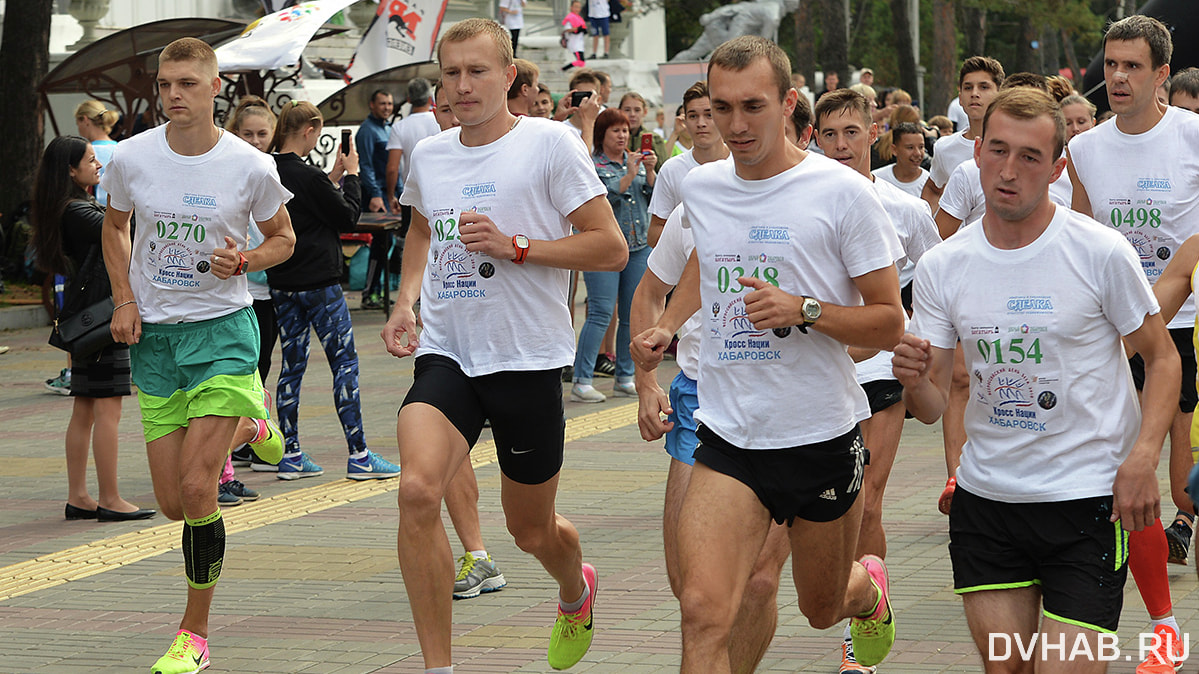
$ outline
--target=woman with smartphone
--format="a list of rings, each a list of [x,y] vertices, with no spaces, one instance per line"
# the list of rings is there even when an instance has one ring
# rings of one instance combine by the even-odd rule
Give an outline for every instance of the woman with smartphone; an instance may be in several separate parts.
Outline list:
[[[626,152],[630,129],[629,117],[617,109],[610,108],[600,113],[595,122],[593,140],[593,157],[598,175],[608,190],[608,199],[629,246],[629,261],[621,272],[583,272],[587,292],[587,314],[576,351],[571,399],[577,402],[596,403],[605,401],[607,397],[592,386],[595,364],[603,337],[615,307],[619,321],[616,337],[616,365],[614,395],[621,397],[635,397],[634,366],[629,350],[630,334],[630,311],[633,294],[645,271],[650,249],[648,243],[649,205],[656,176],[655,166],[657,158],[650,145],[643,144],[640,152]]]
[[[351,479],[374,479],[398,476],[400,468],[367,450],[362,422],[358,380],[359,366],[349,312],[340,285],[343,261],[339,233],[354,231],[362,208],[358,156],[353,143],[342,144],[330,175],[303,160],[314,150],[323,128],[323,119],[317,107],[307,101],[292,101],[284,105],[270,146],[276,161],[281,182],[295,196],[287,205],[297,240],[292,257],[267,271],[279,327],[282,359],[276,397],[278,417],[286,449],[277,471],[278,478],[289,480],[320,475],[324,470],[301,451],[298,438],[298,411],[301,382],[307,366],[310,328],[315,330],[332,369],[335,405],[350,452],[346,475]],[[335,184],[344,177],[341,190]]]
[[[75,400],[64,438],[68,483],[65,519],[113,521],[138,520],[155,516],[154,510],[140,508],[122,498],[118,490],[118,429],[122,408],[122,398],[131,394],[130,359],[128,345],[118,343],[109,345],[91,357],[75,359],[70,393]],[[86,190],[99,184],[101,166],[91,145],[83,137],[65,136],[53,139],[45,150],[35,175],[32,206],[33,240],[38,266],[48,272],[62,274],[75,286],[80,272],[90,272],[83,300],[87,305],[111,294],[99,244],[105,211]],[[90,448],[98,481],[98,499],[89,495],[86,473]],[[84,269],[89,256],[94,261]]]

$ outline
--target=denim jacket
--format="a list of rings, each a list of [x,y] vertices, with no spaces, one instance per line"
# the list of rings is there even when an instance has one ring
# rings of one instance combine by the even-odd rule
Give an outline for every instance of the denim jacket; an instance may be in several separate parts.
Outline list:
[[[607,196],[617,221],[626,238],[631,253],[640,250],[648,245],[648,231],[650,218],[648,208],[653,192],[653,187],[647,184],[646,173],[644,165],[639,166],[638,173],[625,193],[618,192],[620,183],[626,172],[628,152],[624,152],[623,162],[615,162],[601,152],[592,156],[599,177],[608,190]]]

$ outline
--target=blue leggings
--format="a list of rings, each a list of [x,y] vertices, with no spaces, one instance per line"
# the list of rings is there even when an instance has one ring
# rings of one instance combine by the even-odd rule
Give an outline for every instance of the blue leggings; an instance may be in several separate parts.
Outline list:
[[[350,454],[367,450],[362,424],[359,390],[359,367],[350,315],[339,285],[332,285],[321,289],[291,292],[271,289],[280,336],[282,367],[278,381],[276,402],[279,424],[285,438],[285,452],[292,455],[301,452],[298,437],[298,412],[301,384],[308,363],[310,327],[315,329],[333,373],[333,391],[336,409],[344,431]]]
[[[603,337],[608,327],[615,308],[619,322],[616,334],[616,377],[621,381],[633,381],[634,367],[629,348],[631,337],[630,312],[633,295],[646,269],[651,248],[647,246],[629,253],[627,266],[621,272],[583,272],[587,293],[587,310],[586,319],[579,336],[574,363],[574,383],[592,384],[595,364]]]

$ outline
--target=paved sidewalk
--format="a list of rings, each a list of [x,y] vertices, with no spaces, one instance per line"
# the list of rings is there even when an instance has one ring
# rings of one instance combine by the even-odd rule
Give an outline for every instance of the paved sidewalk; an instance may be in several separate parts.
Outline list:
[[[396,673],[424,671],[395,552],[395,481],[357,483],[344,480],[345,444],[332,406],[330,374],[318,349],[311,356],[301,414],[301,444],[326,471],[321,477],[292,482],[239,468],[238,478],[263,494],[264,500],[225,510],[229,549],[213,609],[212,672]],[[0,332],[0,343],[12,348],[0,358],[0,673],[145,672],[168,645],[182,611],[185,585],[179,548],[179,526],[161,518],[131,524],[63,521],[66,484],[62,440],[72,403],[41,386],[65,364],[61,353],[45,345],[46,329]],[[579,527],[586,556],[601,573],[594,646],[574,671],[631,674],[677,671],[679,656],[678,606],[669,589],[662,554],[660,524],[667,460],[659,445],[640,441],[630,400],[612,399],[596,406],[567,402],[568,444],[558,508]],[[982,670],[952,586],[947,550],[947,520],[934,509],[944,478],[939,428],[909,422],[887,493],[886,519],[899,640],[881,672],[965,672]],[[499,506],[497,465],[486,444],[476,449],[484,539],[508,580],[507,589],[455,604],[455,672],[546,672],[545,649],[554,615],[553,585],[533,559],[518,551],[505,531]],[[412,363],[387,356],[379,339],[381,312],[354,311],[368,443],[393,462],[398,458],[394,436],[395,412],[411,380]],[[836,672],[841,628],[813,631],[798,612],[789,568],[783,574],[778,632],[759,672]],[[128,501],[154,508],[136,407],[130,398],[121,423],[121,491]],[[1120,633],[1121,656],[1109,671],[1134,672],[1138,635],[1148,620],[1130,579]],[[1199,633],[1197,580],[1192,567],[1170,567],[1176,610],[1184,631]],[[675,373],[672,366],[661,373],[664,384]],[[612,380],[598,380],[600,390],[610,390]]]

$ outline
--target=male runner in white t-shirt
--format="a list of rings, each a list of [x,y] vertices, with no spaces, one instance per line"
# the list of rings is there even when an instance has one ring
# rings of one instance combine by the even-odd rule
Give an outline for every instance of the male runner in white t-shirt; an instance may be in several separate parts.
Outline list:
[[[656,246],[666,220],[682,199],[680,191],[682,180],[696,166],[728,157],[729,152],[721,139],[712,117],[711,105],[706,81],[701,80],[689,88],[683,95],[684,125],[693,140],[693,147],[679,155],[667,159],[660,168],[649,207],[651,217],[648,235],[650,246]]]
[[[972,157],[974,141],[981,131],[981,122],[988,105],[997,93],[1005,76],[1003,66],[993,58],[981,56],[972,56],[964,61],[959,72],[959,100],[969,119],[969,127],[958,129],[954,134],[938,139],[934,145],[929,179],[924,186],[922,197],[929,203],[931,211],[936,212],[939,198],[954,168]]]
[[[1073,209],[1119,231],[1133,247],[1149,282],[1154,284],[1183,241],[1199,231],[1199,118],[1186,111],[1162,105],[1157,99],[1156,90],[1168,76],[1173,46],[1169,30],[1159,20],[1136,14],[1111,25],[1104,37],[1104,79],[1115,119],[1073,137],[1068,147],[1068,166],[1073,183]],[[1181,386],[1170,435],[1169,469],[1172,499],[1179,512],[1168,536],[1156,525],[1131,537],[1131,568],[1155,629],[1161,626],[1179,632],[1173,612],[1164,560],[1185,561],[1191,529],[1185,517],[1193,513],[1191,500],[1184,490],[1192,462],[1189,438],[1191,418],[1197,400],[1195,354],[1192,343],[1196,313],[1187,306],[1167,324],[1183,364]],[[1134,381],[1140,384],[1145,375],[1139,355],[1131,360]]]
[[[971,223],[979,219],[985,210],[985,199],[979,177],[979,169],[972,156],[968,160],[961,162],[952,172],[948,181],[944,186],[934,218],[941,236],[947,238],[957,232],[964,223]],[[1000,86],[1000,91],[1019,86],[1030,86],[1052,94],[1047,79],[1043,76],[1032,73],[1023,72],[1008,75]],[[1068,174],[1064,174],[1050,186],[1050,198],[1059,204],[1069,207],[1071,187]]]
[[[516,74],[509,37],[493,20],[476,18],[458,22],[443,35],[437,50],[442,84],[461,126],[421,142],[413,152],[413,170],[400,202],[414,208],[397,305],[382,334],[387,350],[397,357],[416,355],[414,381],[398,413],[397,436],[403,468],[399,489],[399,559],[427,672],[451,673],[453,558],[439,512],[445,488],[478,439],[485,420],[491,421],[501,470],[502,501],[507,525],[519,548],[535,556],[559,586],[559,608],[549,644],[548,661],[556,669],[568,668],[584,657],[593,636],[591,610],[598,581],[595,568],[583,561],[577,530],[554,510],[564,439],[561,368],[572,362],[575,338],[567,304],[567,269],[614,271],[624,267],[628,251],[592,163],[566,126],[546,120],[509,114],[505,96]],[[418,338],[414,305],[420,299],[422,330]]]
[[[172,520],[183,520],[183,554],[188,585],[187,606],[171,648],[151,669],[152,674],[192,673],[208,666],[208,615],[224,557],[225,531],[217,501],[217,484],[239,417],[266,418],[262,385],[257,374],[259,333],[244,274],[273,266],[288,258],[296,241],[284,203],[292,196],[280,183],[272,158],[213,125],[214,100],[221,87],[215,54],[206,42],[184,37],[162,49],[156,80],[167,124],[120,142],[102,180],[109,197],[102,240],[115,306],[110,328],[117,342],[129,344],[133,382],[137,385],[150,472],[160,510]],[[253,250],[246,250],[250,218],[255,221],[265,240]],[[139,214],[135,240],[130,244],[131,212]]]
[[[440,128],[431,110],[434,103],[433,98],[432,85],[427,79],[417,77],[409,82],[407,88],[407,98],[411,107],[408,116],[392,124],[386,146],[388,154],[385,178],[384,191],[389,200],[389,208],[393,213],[401,211],[396,193],[396,187],[406,181],[411,165],[410,159],[411,153],[417,143],[424,138],[439,133]],[[405,235],[409,217],[404,215],[404,232],[401,237]]]
[[[913,325],[895,351],[894,372],[904,386],[904,400],[914,417],[931,424],[945,411],[957,340],[961,341],[972,373],[965,446],[950,518],[950,549],[956,592],[962,595],[968,623],[987,672],[1104,672],[1108,662],[1079,654],[1078,640],[1085,639],[1090,653],[1098,653],[1099,634],[1116,632],[1127,574],[1126,533],[1154,526],[1160,504],[1155,471],[1179,379],[1179,361],[1135,254],[1111,230],[1049,201],[1048,186],[1064,170],[1065,121],[1051,95],[1020,87],[999,94],[988,111],[977,155],[988,206],[982,221],[933,249],[917,267]],[[1045,644],[1074,644],[1070,650],[1035,649],[1030,663],[1014,648],[1002,661],[993,646],[996,633],[1027,644],[1036,634]],[[1121,346],[1121,337],[1144,355],[1147,373],[1142,416]]]
[[[712,162],[694,169],[683,183],[685,221],[693,230],[696,245],[670,304],[656,326],[632,340],[640,368],[653,370],[678,327],[702,305],[705,322],[701,347],[696,461],[680,516],[678,535],[682,582],[683,672],[731,672],[728,644],[743,590],[773,521],[788,524],[800,610],[818,630],[854,615],[853,644],[858,658],[868,667],[884,660],[895,638],[884,563],[874,555],[853,562],[862,507],[859,494],[866,455],[856,425],[870,414],[844,345],[889,349],[901,334],[903,321],[895,267],[899,243],[868,181],[831,161],[786,144],[784,127],[799,95],[790,85],[790,61],[777,44],[756,36],[743,36],[722,44],[709,59],[709,83],[715,119],[734,162]],[[810,208],[794,209],[795,194],[820,194]]]
[[[864,96],[850,89],[838,89],[820,98],[815,108],[816,138],[826,156],[870,179],[902,246],[904,256],[897,261],[897,270],[917,261],[930,249],[941,241],[925,201],[905,193],[888,182],[877,179],[870,174],[870,149],[878,136],[877,126],[872,120],[870,103]],[[860,532],[855,557],[871,554],[885,559],[887,547],[882,518],[882,501],[887,481],[897,453],[906,412],[901,400],[902,388],[891,373],[889,352],[850,347],[849,353],[856,363],[857,380],[868,397],[871,417],[861,422],[862,440],[870,454],[862,490],[863,508]],[[865,672],[855,659],[849,628],[847,624],[843,635],[841,672]]]
[[[1003,66],[996,59],[974,55],[964,61],[959,72],[959,100],[970,121],[969,127],[937,140],[934,146],[930,176],[923,189],[922,197],[928,202],[933,213],[938,211],[940,197],[954,169],[964,161],[973,159],[974,139],[981,133],[982,119],[990,102],[995,96],[1005,76]],[[948,408],[942,418],[943,440],[947,472],[947,483],[938,500],[938,510],[948,515],[956,482],[955,477],[962,447],[966,440],[963,417],[969,380],[964,364],[964,357],[958,356],[956,364]],[[949,234],[942,230],[943,238]]]

